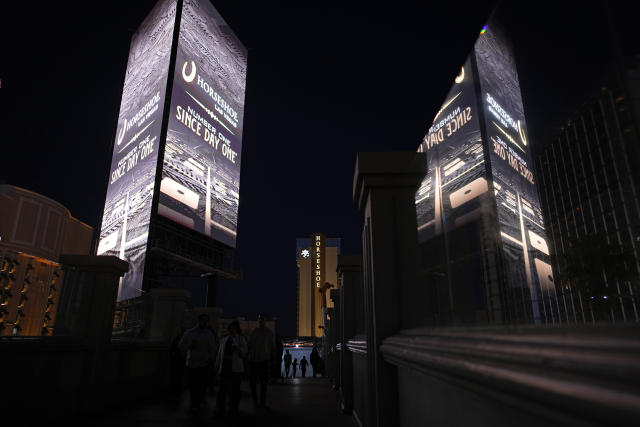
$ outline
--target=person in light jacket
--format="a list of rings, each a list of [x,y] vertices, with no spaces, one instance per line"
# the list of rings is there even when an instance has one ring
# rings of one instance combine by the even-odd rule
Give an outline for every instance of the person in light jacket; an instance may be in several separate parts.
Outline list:
[[[228,327],[228,335],[222,338],[219,348],[218,355],[216,362],[216,370],[220,376],[220,385],[217,397],[215,415],[218,417],[225,415],[225,407],[227,395],[230,394],[231,405],[230,406],[230,413],[237,416],[240,399],[240,385],[244,369],[244,359],[247,355],[248,349],[245,339],[241,332],[239,323],[237,320],[230,323]]]

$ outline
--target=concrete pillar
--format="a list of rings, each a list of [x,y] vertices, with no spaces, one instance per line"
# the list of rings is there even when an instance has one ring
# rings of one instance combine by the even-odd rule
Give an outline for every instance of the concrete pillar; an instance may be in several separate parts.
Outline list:
[[[56,316],[54,335],[63,335],[87,338],[97,343],[106,343],[110,342],[116,300],[120,278],[128,271],[129,266],[127,262],[113,256],[61,255],[59,261],[64,272],[63,284]]]
[[[415,193],[427,170],[425,153],[411,152],[389,152],[385,153],[358,153],[354,181],[354,198],[364,215],[363,246],[365,298],[365,316],[368,322],[367,335],[370,394],[371,424],[379,427],[398,425],[397,379],[396,368],[383,360],[379,349],[383,340],[404,328],[419,326],[425,320],[420,305],[424,303],[424,285],[417,284],[417,225],[415,207]]]
[[[182,289],[160,288],[150,290],[150,295],[152,303],[152,312],[149,327],[148,338],[151,340],[161,340],[169,343],[179,332],[183,322],[183,318],[187,302],[190,297],[190,292]]]
[[[102,395],[105,357],[110,347],[116,301],[120,279],[128,270],[130,264],[113,256],[61,255],[59,259],[64,273],[63,285],[58,306],[54,335],[79,337],[85,339],[88,346],[77,396],[80,410],[84,412],[92,412],[104,407],[105,399]]]
[[[330,297],[334,304],[334,308],[331,313],[331,326],[332,358],[331,362],[332,368],[332,385],[333,390],[339,390],[340,386],[340,356],[342,351],[341,326],[341,314],[340,307],[341,303],[340,296],[340,291],[336,289],[330,291]]]
[[[359,255],[341,255],[338,260],[337,272],[341,282],[340,295],[340,340],[341,344],[340,361],[340,378],[341,404],[343,413],[351,413],[353,406],[353,374],[352,355],[347,346],[347,341],[352,338],[358,333],[356,320],[362,318],[362,311],[359,315],[357,304],[362,302],[361,298],[359,302],[357,298],[357,293],[362,291],[362,257]]]

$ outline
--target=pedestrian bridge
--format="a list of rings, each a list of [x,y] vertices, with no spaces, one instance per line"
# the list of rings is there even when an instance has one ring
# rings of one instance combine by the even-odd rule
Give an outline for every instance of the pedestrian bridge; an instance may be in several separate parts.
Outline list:
[[[227,426],[295,426],[312,427],[319,426],[342,427],[353,426],[353,417],[340,413],[339,394],[332,390],[329,380],[322,378],[289,379],[268,385],[267,410],[253,407],[251,396],[247,381],[243,381],[239,415],[234,417],[228,416],[220,419],[214,418],[215,396],[212,392],[207,394],[205,404],[197,415],[189,412],[189,394],[187,388],[178,400],[170,401],[163,400],[135,401],[126,406],[112,408],[90,416],[69,418],[65,420],[74,425],[84,425],[98,427],[125,427],[152,426],[161,427],[206,425]]]

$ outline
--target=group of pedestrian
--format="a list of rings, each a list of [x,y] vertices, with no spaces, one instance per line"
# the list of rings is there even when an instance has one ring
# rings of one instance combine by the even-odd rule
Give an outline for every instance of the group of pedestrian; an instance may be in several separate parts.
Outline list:
[[[240,387],[242,379],[248,370],[252,396],[255,407],[266,409],[267,384],[270,366],[275,350],[274,334],[266,327],[264,314],[258,314],[258,325],[251,333],[247,342],[243,335],[238,320],[233,321],[228,325],[227,333],[218,344],[216,335],[210,327],[208,315],[204,314],[198,316],[198,324],[185,332],[177,347],[186,354],[186,363],[190,393],[190,412],[198,413],[204,399],[208,382],[211,377],[211,369],[219,379],[219,386],[214,414],[218,417],[226,415],[226,404],[229,399],[229,414],[237,415],[241,397]],[[257,393],[257,382],[260,382],[260,394]]]
[[[302,378],[306,377],[306,373],[309,363],[304,355],[303,356],[299,363],[297,358],[293,358],[288,349],[287,349],[282,360],[284,363],[285,373],[285,377],[289,378],[289,372],[292,371],[292,377],[295,378],[297,374],[298,364],[300,367]],[[310,361],[313,371],[313,378],[316,378],[316,374],[321,374],[322,370],[322,360],[316,347],[314,346],[310,355]]]

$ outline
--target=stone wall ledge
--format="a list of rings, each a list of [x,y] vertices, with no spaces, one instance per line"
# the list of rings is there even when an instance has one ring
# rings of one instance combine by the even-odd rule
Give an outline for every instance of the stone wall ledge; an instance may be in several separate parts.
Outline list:
[[[511,405],[526,406],[531,410],[532,404],[572,418],[586,419],[609,425],[640,425],[640,325],[619,326],[563,327],[524,327],[425,329],[406,330],[384,340],[380,350],[386,361],[399,367],[438,377],[442,380],[454,382],[459,386],[479,392],[495,393]]]

